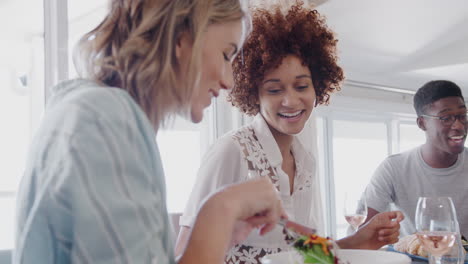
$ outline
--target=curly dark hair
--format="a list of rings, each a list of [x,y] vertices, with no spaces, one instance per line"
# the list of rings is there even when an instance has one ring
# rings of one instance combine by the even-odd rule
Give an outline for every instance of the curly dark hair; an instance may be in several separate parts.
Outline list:
[[[286,14],[282,12],[280,6],[275,6],[271,9],[258,8],[252,11],[253,30],[245,42],[242,50],[233,63],[234,78],[235,84],[228,97],[228,101],[248,115],[255,115],[259,112],[258,97],[258,87],[263,79],[266,71],[279,67],[284,57],[295,54],[302,62],[304,66],[308,67],[312,75],[312,79],[316,94],[316,105],[329,103],[330,94],[336,90],[340,90],[340,86],[344,76],[342,69],[337,64],[336,46],[337,42],[333,32],[326,25],[325,18],[316,11],[303,7],[303,2],[299,1],[290,7]]]

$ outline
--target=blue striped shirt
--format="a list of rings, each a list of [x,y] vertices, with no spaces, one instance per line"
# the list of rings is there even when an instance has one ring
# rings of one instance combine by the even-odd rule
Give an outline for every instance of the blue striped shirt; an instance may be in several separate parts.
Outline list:
[[[60,84],[54,88],[43,121],[33,141],[17,200],[17,219],[16,246],[13,263],[156,263],[160,264],[174,263],[173,244],[167,212],[164,175],[153,128],[144,113],[127,92],[121,89],[101,86],[88,80],[72,80]]]

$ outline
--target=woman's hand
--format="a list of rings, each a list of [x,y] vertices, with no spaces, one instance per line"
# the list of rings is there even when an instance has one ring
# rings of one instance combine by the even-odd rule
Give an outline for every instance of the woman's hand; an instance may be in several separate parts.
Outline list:
[[[395,243],[398,241],[400,223],[404,218],[403,214],[399,211],[393,211],[389,212],[384,212],[376,215],[367,223],[358,229],[358,231],[354,234],[341,240],[337,241],[338,245],[343,248],[364,249],[378,249],[385,245]]]
[[[239,215],[241,215],[234,228],[231,242],[231,246],[238,244],[247,238],[252,230],[258,228],[258,232],[262,235],[272,230],[275,226],[279,218],[288,218],[282,207],[282,204],[275,187],[267,177],[264,177],[258,180],[247,183],[248,186],[238,186],[243,189],[243,195],[242,197],[249,201],[255,201],[255,203],[247,202],[249,206],[242,208],[246,210]],[[259,200],[256,200],[261,197],[268,203],[264,204]],[[247,194],[252,195],[252,197],[244,196]],[[249,216],[246,219],[245,216]]]
[[[268,177],[262,177],[262,178],[242,183],[229,186],[209,197],[202,206],[199,212],[183,255],[182,256],[179,263],[215,263],[222,263],[224,254],[229,247],[244,240],[254,228],[258,228],[261,235],[271,231],[276,225],[280,218],[287,218],[280,199],[274,186]]]
[[[266,177],[231,186],[218,193],[218,197],[212,197],[224,201],[228,201],[229,205],[229,210],[234,213],[233,217],[238,221],[233,228],[233,231],[242,236],[237,236],[238,243],[246,238],[251,229],[258,228],[261,235],[271,231],[276,225],[280,218],[287,218],[277,191],[270,179]]]

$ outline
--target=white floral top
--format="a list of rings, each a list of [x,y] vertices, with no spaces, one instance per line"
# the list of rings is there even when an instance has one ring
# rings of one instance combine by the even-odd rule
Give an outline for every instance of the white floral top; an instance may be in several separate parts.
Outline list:
[[[180,225],[192,227],[194,221],[201,202],[211,193],[223,186],[244,181],[258,177],[269,177],[279,191],[284,207],[291,220],[317,228],[319,234],[324,232],[319,181],[315,171],[316,167],[314,157],[306,151],[303,145],[296,136],[293,141],[292,150],[296,164],[295,186],[291,195],[290,190],[289,176],[281,169],[282,157],[278,146],[268,126],[259,114],[252,123],[222,137],[215,143],[205,157],[198,173],[198,177],[189,199],[185,211],[180,220]],[[278,252],[289,247],[284,240],[285,236],[281,227],[277,227],[271,232],[262,237],[253,231],[243,244],[234,246],[227,254],[225,263],[248,264],[260,263],[259,259],[267,254]]]

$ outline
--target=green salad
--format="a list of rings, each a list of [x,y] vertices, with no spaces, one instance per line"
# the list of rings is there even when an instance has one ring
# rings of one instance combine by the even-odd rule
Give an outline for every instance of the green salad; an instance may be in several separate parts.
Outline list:
[[[304,258],[304,263],[311,264],[338,264],[338,259],[333,253],[333,244],[330,238],[326,238],[315,235],[311,235],[307,236],[303,236],[296,240],[293,246]]]

